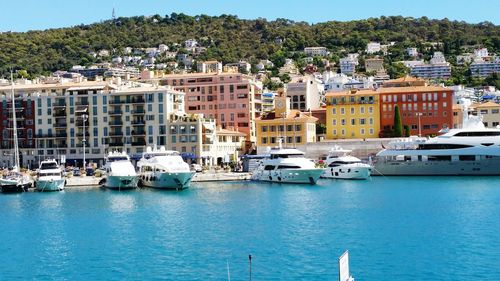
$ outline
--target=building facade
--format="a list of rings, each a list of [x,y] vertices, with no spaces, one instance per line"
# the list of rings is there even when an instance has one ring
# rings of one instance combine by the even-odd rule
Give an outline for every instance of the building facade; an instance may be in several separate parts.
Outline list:
[[[492,74],[493,73],[500,73],[500,57],[498,57],[493,61],[474,61],[474,62],[470,64],[470,68],[471,74],[472,76],[481,77],[486,77]]]
[[[194,73],[193,74],[173,75],[167,75],[153,79],[162,85],[168,85],[186,94],[185,101],[185,112],[193,114],[202,114],[207,118],[216,120],[217,124],[222,126],[223,129],[233,127],[237,130],[246,134],[248,141],[255,142],[255,126],[254,119],[260,115],[261,105],[261,97],[262,85],[247,77],[242,74],[236,73],[218,73],[214,74]]]
[[[420,135],[424,136],[431,135],[437,135],[442,128],[453,128],[453,91],[444,87],[432,86],[412,86],[410,87],[393,87],[381,88],[377,90],[379,94],[381,122],[380,125],[382,132],[381,136],[394,129],[394,122],[395,106],[398,106],[403,126],[409,126],[411,135]]]
[[[328,51],[326,47],[308,47],[304,48],[304,53],[308,56],[324,56],[328,55]]]
[[[324,91],[324,85],[312,75],[307,76],[294,78],[286,86],[286,96],[290,97],[291,103],[291,109],[302,111],[307,111],[316,109],[320,107],[323,97]]]
[[[340,92],[331,92],[326,94],[326,139],[333,139],[366,138],[377,138],[380,130],[380,115],[379,92],[372,90],[349,90]]]
[[[22,97],[33,102],[32,110],[34,114],[34,125],[28,129],[33,129],[34,147],[21,148],[21,152],[24,156],[21,163],[25,167],[37,168],[38,162],[46,158],[58,158],[64,154],[68,165],[82,165],[85,145],[85,163],[93,162],[102,165],[104,158],[108,151],[115,150],[125,151],[129,154],[139,154],[143,152],[146,146],[161,145],[167,145],[166,119],[170,112],[184,112],[184,93],[176,91],[169,87],[161,87],[140,83],[122,83],[118,78],[113,81],[45,84],[15,85],[16,97]],[[21,117],[31,118],[27,109]],[[5,92],[9,87],[0,87],[0,92]]]
[[[485,127],[490,128],[497,128],[498,125],[500,125],[500,104],[490,101],[487,102],[479,104],[473,104],[470,109],[471,109],[473,115],[480,115],[482,116]]]
[[[275,111],[263,115],[256,120],[257,130],[257,148],[259,153],[263,152],[268,147],[278,146],[279,140],[282,140],[282,145],[286,147],[293,147],[316,141],[316,123],[318,119],[307,113],[289,109],[290,99],[284,96],[275,97],[276,101]]]

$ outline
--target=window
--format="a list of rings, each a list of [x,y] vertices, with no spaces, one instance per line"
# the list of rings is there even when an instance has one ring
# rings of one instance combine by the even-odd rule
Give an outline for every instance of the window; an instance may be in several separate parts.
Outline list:
[[[335,116],[336,112],[336,108],[332,108],[332,114],[334,114]]]
[[[363,128],[361,129],[360,130],[360,134],[363,135],[365,134],[365,129]]]
[[[491,112],[491,114],[498,114],[499,113],[499,109],[492,109]]]
[[[301,131],[301,125],[295,125],[295,131]]]
[[[365,113],[365,109],[362,105],[362,107],[360,107],[360,113],[363,114]]]
[[[301,143],[302,142],[301,137],[302,136],[298,136],[295,138],[295,142],[297,143]]]
[[[265,125],[261,126],[261,131],[263,132],[267,132],[268,130],[268,126],[263,126]]]
[[[351,121],[351,125],[356,125],[356,119],[352,118]]]
[[[366,119],[364,118],[362,118],[359,120],[360,124],[361,125],[365,125],[366,123]]]
[[[351,106],[350,111],[351,114],[355,114],[355,109],[356,108],[352,107]]]
[[[343,108],[340,108],[340,112],[343,116],[345,113],[345,108],[341,107]]]
[[[373,108],[371,105],[368,109],[369,113],[372,114],[373,112]]]
[[[261,139],[261,143],[266,144],[267,144],[267,137],[262,137]]]
[[[335,127],[337,124],[337,120],[335,119],[334,120],[333,118],[332,123]]]
[[[176,143],[177,138],[176,135],[172,135],[171,138],[172,143]]]
[[[345,119],[341,119],[341,125],[345,125],[346,124],[346,120]]]

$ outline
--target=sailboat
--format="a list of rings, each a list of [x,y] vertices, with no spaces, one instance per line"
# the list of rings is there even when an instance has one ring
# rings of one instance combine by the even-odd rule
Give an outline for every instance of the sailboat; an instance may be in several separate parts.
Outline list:
[[[20,192],[27,191],[31,184],[30,178],[27,175],[20,173],[19,147],[18,144],[17,128],[16,111],[15,104],[14,85],[12,72],[11,74],[11,81],[12,89],[11,87],[12,103],[13,132],[14,156],[14,160],[15,164],[12,170],[8,174],[3,176],[0,180],[0,187],[3,192]]]

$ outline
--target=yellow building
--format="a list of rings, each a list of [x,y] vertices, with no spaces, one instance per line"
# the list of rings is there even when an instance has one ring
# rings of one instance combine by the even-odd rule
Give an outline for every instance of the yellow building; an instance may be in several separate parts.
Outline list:
[[[475,115],[480,115],[482,116],[485,127],[492,128],[496,128],[499,124],[500,126],[500,104],[490,101],[487,102],[479,104],[474,104],[471,106],[472,112]]]
[[[261,147],[266,146],[272,147],[277,146],[278,140],[282,139],[282,143],[283,147],[293,147],[316,141],[316,123],[318,119],[307,113],[301,112],[297,110],[290,110],[290,101],[284,95],[275,97],[275,111],[264,114],[256,120],[257,135],[257,146]]]
[[[378,138],[380,129],[380,116],[379,93],[372,90],[350,90],[348,91],[326,93],[327,108],[326,106],[326,126],[327,130],[326,135],[326,139],[340,139],[363,138]]]

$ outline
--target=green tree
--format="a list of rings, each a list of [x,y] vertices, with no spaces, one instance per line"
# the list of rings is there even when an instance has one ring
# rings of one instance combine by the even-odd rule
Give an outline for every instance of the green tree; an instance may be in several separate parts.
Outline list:
[[[404,133],[405,137],[410,137],[411,133],[410,126],[408,125],[404,125]]]
[[[394,127],[393,136],[396,137],[402,137],[403,135],[403,126],[399,109],[400,108],[396,105],[394,108]]]

